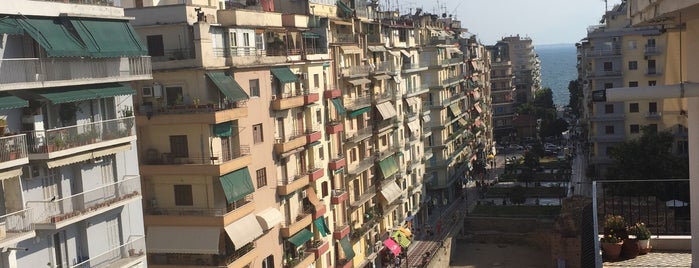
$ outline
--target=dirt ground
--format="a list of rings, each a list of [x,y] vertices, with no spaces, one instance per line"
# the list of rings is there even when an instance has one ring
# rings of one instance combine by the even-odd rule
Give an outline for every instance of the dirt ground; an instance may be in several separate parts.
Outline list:
[[[539,251],[535,248],[523,246],[504,244],[465,242],[460,241],[455,244],[456,247],[451,258],[451,263],[450,267],[461,268],[503,268],[507,267],[522,268],[531,268],[552,267],[550,261],[550,256]]]

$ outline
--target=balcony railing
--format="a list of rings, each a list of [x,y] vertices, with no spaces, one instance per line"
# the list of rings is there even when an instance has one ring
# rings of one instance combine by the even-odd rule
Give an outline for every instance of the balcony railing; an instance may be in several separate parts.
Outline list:
[[[255,242],[251,243],[248,243],[229,255],[197,254],[170,253],[164,254],[157,254],[157,256],[162,256],[162,258],[152,258],[148,260],[149,265],[157,265],[196,266],[201,267],[205,265],[209,267],[226,267],[255,249],[256,247]]]
[[[152,207],[146,209],[146,213],[152,215],[180,216],[207,216],[211,217],[213,216],[218,217],[223,216],[230,212],[234,211],[243,207],[253,202],[254,201],[252,193],[245,196],[245,197],[227,205],[225,208],[168,208]]]
[[[645,46],[644,49],[644,54],[647,55],[657,55],[661,53],[662,52],[660,48],[655,46]]]
[[[460,76],[455,76],[457,77],[453,77],[445,79],[441,81],[441,85],[450,85],[450,84],[458,82],[464,79],[464,78]]]
[[[27,135],[23,134],[1,137],[0,138],[0,162],[5,162],[13,160],[27,157],[27,147],[26,136]]]
[[[146,253],[146,249],[145,236],[137,236],[135,237],[129,237],[129,241],[117,247],[101,253],[75,265],[71,266],[71,268],[109,267],[110,265],[122,260],[144,258]]]
[[[85,80],[105,78],[115,78],[122,77],[127,78],[133,76],[152,75],[151,58],[148,56],[125,58],[28,58],[6,59],[0,60],[0,64],[3,70],[0,74],[0,84],[25,83],[45,82],[75,80]]]
[[[190,154],[186,157],[175,157],[168,153],[163,153],[161,158],[150,159],[146,156],[145,163],[154,165],[189,164],[214,165],[220,165],[228,161],[236,159],[245,156],[250,155],[250,145],[241,145],[233,149],[230,152],[213,154],[202,155]]]
[[[373,95],[373,98],[375,102],[382,102],[388,100],[390,100],[396,94],[392,91],[394,90],[387,89],[383,91]]]
[[[455,64],[463,62],[464,59],[461,57],[457,57],[455,58],[450,58],[441,60],[441,65],[446,65]]]
[[[429,85],[425,84],[425,85],[409,87],[406,87],[406,95],[411,95],[424,93],[429,90]]]
[[[371,70],[372,72],[372,67],[369,65],[354,65],[356,66],[345,67],[341,69],[343,76],[347,76],[368,75]]]
[[[57,2],[65,3],[80,4],[91,5],[110,6],[114,6],[114,0],[31,0],[34,1]]]
[[[357,174],[366,170],[372,166],[374,165],[374,158],[373,156],[371,157],[363,157],[365,158],[359,161],[348,165],[348,169],[347,170],[348,174]]]
[[[646,71],[646,75],[652,76],[661,75],[662,73],[662,71],[658,68],[648,68]]]
[[[402,65],[402,69],[405,70],[417,69],[421,68],[425,68],[429,67],[429,63],[425,62],[427,63],[405,63]]]
[[[328,52],[328,51],[327,47],[306,47],[304,51],[306,55],[313,54],[327,54]]]
[[[261,49],[257,49],[257,48],[253,46],[254,47],[233,47],[229,49],[228,50],[228,55],[225,56],[258,56],[267,55],[266,51]]]
[[[190,48],[182,48],[178,49],[168,49],[164,50],[163,56],[152,56],[152,62],[158,62],[169,61],[180,60],[195,59],[196,57],[194,49]],[[219,56],[223,56],[224,49],[214,49],[214,55]]]
[[[300,206],[299,205],[298,212],[295,218],[292,218],[287,215],[285,219],[281,222],[281,227],[286,228],[288,228],[304,219],[308,215],[312,214],[312,208],[308,207]]]
[[[33,209],[26,209],[20,211],[14,212],[1,216],[0,217],[0,225],[4,226],[5,230],[5,235],[2,237],[0,237],[0,242],[5,239],[14,234],[18,233],[29,232],[34,230],[33,220]]]
[[[356,142],[364,139],[370,137],[373,133],[372,127],[371,126],[367,126],[365,127],[357,130],[356,132],[352,133],[347,133],[346,135],[346,139],[350,142]]]
[[[384,61],[385,62],[381,62],[375,65],[374,72],[393,72],[395,71],[395,67],[392,62]]]
[[[32,131],[26,132],[28,140],[29,153],[49,153],[111,140],[133,136],[135,135],[133,127],[135,123],[134,117],[129,117],[107,120],[98,122],[46,130]]]
[[[334,43],[355,43],[356,41],[355,35],[350,33],[334,33],[332,39]]]
[[[646,114],[645,112],[645,117],[649,119],[660,119],[662,116],[662,112],[647,112]]]
[[[302,131],[294,130],[289,133],[287,133],[284,137],[276,138],[275,140],[275,144],[282,144],[293,140],[302,136],[305,136],[305,133]]]
[[[381,36],[378,34],[371,34],[367,35],[367,42],[370,43],[382,43],[381,40]]]
[[[136,197],[141,195],[140,176],[128,176],[123,180],[119,181],[64,198],[52,201],[27,201],[27,207],[34,210],[33,214],[35,223],[58,223],[62,221],[77,217],[87,213],[102,209],[114,203]]]
[[[586,56],[591,57],[607,56],[616,55],[621,55],[621,49],[598,49],[596,50],[590,50],[586,51]]]
[[[345,98],[344,103],[346,108],[351,110],[370,105],[371,103],[372,98],[369,94],[364,96],[350,97]]]

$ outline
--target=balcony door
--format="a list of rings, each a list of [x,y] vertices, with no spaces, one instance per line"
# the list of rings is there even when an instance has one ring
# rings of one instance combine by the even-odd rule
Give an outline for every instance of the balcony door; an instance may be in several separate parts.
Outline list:
[[[220,161],[227,161],[231,159],[232,159],[231,156],[230,137],[220,137],[221,143],[221,149],[222,155]]]
[[[297,131],[297,135],[301,135],[305,132],[304,127],[304,119],[303,112],[298,112],[296,115],[296,121]]]
[[[106,249],[104,257],[113,261],[117,260],[121,258],[121,252],[117,249],[121,246],[122,242],[121,234],[120,230],[119,217],[117,213],[116,215],[110,216],[105,222],[105,233]]]

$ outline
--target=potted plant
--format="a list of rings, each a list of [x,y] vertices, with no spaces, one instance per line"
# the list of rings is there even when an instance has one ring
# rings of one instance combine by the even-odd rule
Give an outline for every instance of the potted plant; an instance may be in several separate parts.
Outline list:
[[[605,258],[611,260],[615,260],[619,258],[621,251],[624,239],[628,238],[625,221],[623,217],[618,215],[606,215],[604,222],[604,235],[601,240],[601,244]]]
[[[652,235],[650,231],[645,224],[641,222],[636,224],[630,228],[631,234],[635,236],[636,238],[639,249],[639,254],[645,254],[651,251],[650,243],[651,235]]]

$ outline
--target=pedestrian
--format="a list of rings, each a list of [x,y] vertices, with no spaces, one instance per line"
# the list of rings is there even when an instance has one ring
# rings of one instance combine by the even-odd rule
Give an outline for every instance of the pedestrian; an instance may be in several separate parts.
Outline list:
[[[436,231],[437,235],[441,235],[441,222],[440,220],[437,224],[436,229]]]
[[[400,267],[401,261],[401,260],[400,256],[396,256],[395,259],[395,266],[396,268]]]

